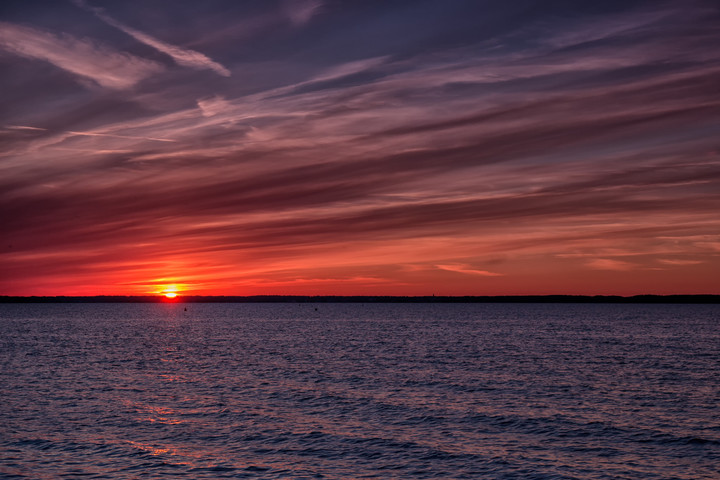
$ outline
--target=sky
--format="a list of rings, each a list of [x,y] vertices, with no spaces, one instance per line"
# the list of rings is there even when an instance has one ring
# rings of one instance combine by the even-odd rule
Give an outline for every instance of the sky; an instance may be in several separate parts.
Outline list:
[[[195,1],[2,0],[0,14],[0,295],[151,295],[170,291],[196,295],[371,295],[720,294],[720,5],[716,1],[362,0],[211,0]]]

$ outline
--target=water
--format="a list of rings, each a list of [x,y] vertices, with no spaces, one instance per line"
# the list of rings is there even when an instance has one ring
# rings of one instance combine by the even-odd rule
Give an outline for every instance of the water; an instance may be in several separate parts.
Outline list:
[[[0,305],[0,477],[4,479],[299,478],[647,479],[720,479],[720,305],[334,304],[189,304],[128,304]]]

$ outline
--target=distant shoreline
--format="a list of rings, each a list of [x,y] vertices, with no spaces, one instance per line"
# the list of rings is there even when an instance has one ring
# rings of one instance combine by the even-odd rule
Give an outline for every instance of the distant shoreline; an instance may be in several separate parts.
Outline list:
[[[162,296],[0,296],[0,303],[205,303],[602,303],[625,304],[720,304],[720,295],[700,294],[696,295],[645,295],[623,296],[599,295],[595,296],[573,295],[534,295],[512,296],[301,296],[267,295],[245,296],[179,296],[173,299],[169,299]]]

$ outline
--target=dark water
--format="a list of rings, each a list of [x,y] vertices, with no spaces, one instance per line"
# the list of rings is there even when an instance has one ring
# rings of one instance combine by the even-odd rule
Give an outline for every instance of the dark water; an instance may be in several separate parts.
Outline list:
[[[173,304],[58,304],[54,305],[0,305],[0,478],[77,478],[329,478],[616,479],[720,479],[720,306],[647,305],[225,304]]]

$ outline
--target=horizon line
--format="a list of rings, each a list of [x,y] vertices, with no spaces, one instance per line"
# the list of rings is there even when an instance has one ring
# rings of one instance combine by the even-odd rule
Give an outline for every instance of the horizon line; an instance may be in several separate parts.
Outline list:
[[[640,294],[627,296],[617,295],[584,295],[562,294],[536,295],[421,295],[414,296],[386,295],[181,295],[171,298],[161,295],[91,295],[87,296],[69,295],[20,296],[0,295],[0,303],[314,303],[496,303],[676,303],[699,304],[720,304],[720,294]]]

